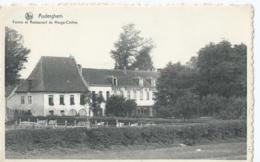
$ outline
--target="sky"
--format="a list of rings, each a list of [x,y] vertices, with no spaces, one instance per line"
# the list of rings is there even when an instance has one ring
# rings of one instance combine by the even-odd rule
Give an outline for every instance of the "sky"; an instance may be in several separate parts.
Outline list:
[[[84,67],[89,68],[114,68],[114,60],[111,58],[110,51],[113,47],[113,43],[118,40],[119,35],[122,31],[122,26],[130,23],[134,23],[137,29],[141,31],[141,36],[152,39],[156,46],[151,53],[152,59],[156,68],[164,68],[169,61],[174,63],[179,62],[184,63],[188,61],[192,56],[196,56],[199,49],[211,42],[217,43],[223,40],[227,40],[234,44],[245,43],[247,46],[250,42],[251,20],[249,7],[229,6],[224,7],[208,6],[194,6],[150,7],[128,7],[116,6],[112,7],[102,6],[94,6],[85,7],[76,6],[72,7],[57,7],[53,8],[49,7],[43,8],[34,7],[28,8],[19,8],[13,7],[8,10],[8,15],[5,19],[5,25],[16,30],[24,36],[24,46],[31,49],[25,68],[20,72],[23,79],[29,75],[41,56],[56,56],[67,57],[71,55],[75,57],[76,61]],[[25,21],[24,16],[26,12],[32,12],[34,17],[33,20],[37,21],[48,20],[66,21],[66,20],[78,22],[77,24],[66,24],[62,25],[58,24],[15,24],[14,21]],[[59,14],[64,17],[60,19],[43,19],[38,17],[39,14]]]

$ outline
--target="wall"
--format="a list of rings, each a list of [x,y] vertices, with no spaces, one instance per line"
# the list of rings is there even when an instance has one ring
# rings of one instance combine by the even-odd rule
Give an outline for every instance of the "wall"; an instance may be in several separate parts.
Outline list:
[[[43,104],[44,102],[43,93],[15,93],[7,98],[7,107],[13,110],[26,110],[24,111],[31,110],[32,115],[44,115],[44,111]],[[28,96],[32,96],[32,104],[28,104]],[[21,104],[21,96],[24,96],[25,98],[25,103],[23,104]]]
[[[69,111],[73,109],[76,110],[77,114],[82,109],[86,110],[87,116],[92,116],[92,112],[89,111],[89,106],[85,105],[80,105],[80,93],[48,93],[44,94],[44,115],[48,115],[50,114],[49,111],[52,110],[54,111],[54,115],[62,115],[61,112],[63,110],[65,115],[68,115]],[[49,95],[53,95],[54,106],[49,105]],[[60,105],[60,95],[64,95],[64,104],[66,105]],[[74,95],[74,105],[70,105],[70,95]]]
[[[153,95],[154,90],[153,89],[145,88],[127,87],[119,87],[115,88],[103,86],[90,86],[89,89],[91,91],[95,91],[97,95],[100,91],[101,91],[105,100],[107,100],[106,97],[106,92],[109,91],[110,95],[121,95],[121,90],[123,93],[123,95],[126,99],[127,97],[127,92],[129,89],[130,93],[130,99],[134,99],[134,90],[136,90],[136,102],[138,106],[152,106],[154,104]],[[140,99],[140,91],[143,90],[143,100]],[[149,91],[149,100],[146,99],[146,91]]]
[[[143,114],[138,114],[138,112],[140,111],[135,112],[137,113],[137,115],[152,116],[153,116],[153,112],[152,107],[154,105],[153,94],[155,91],[155,89],[153,88],[149,88],[131,87],[118,87],[100,86],[89,86],[89,90],[91,91],[95,91],[96,94],[99,94],[99,92],[102,92],[103,98],[104,96],[105,101],[107,100],[106,95],[107,90],[110,94],[110,96],[113,95],[123,95],[125,99],[126,98],[130,99],[134,99],[134,91],[136,91],[136,98],[135,100],[139,109],[146,109],[147,113]],[[102,104],[101,106],[103,114],[105,114],[105,104]],[[142,90],[143,92],[143,98],[141,101],[140,94]],[[128,91],[130,91],[130,98],[128,98],[127,90]],[[149,100],[147,100],[147,90],[149,93]]]

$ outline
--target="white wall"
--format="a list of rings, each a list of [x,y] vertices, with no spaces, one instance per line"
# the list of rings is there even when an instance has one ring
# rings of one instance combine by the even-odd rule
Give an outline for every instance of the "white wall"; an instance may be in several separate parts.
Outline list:
[[[23,110],[28,111],[26,110],[31,110],[32,114],[35,115],[43,115],[44,113],[43,102],[44,98],[43,97],[43,93],[16,93],[11,96],[7,98],[7,107],[14,110]],[[32,102],[30,105],[28,102],[28,96],[32,96]],[[24,96],[25,100],[25,103],[23,104],[21,104],[21,96]]]
[[[125,98],[127,98],[127,92],[129,89],[130,93],[130,99],[134,99],[134,90],[136,90],[136,102],[138,106],[152,106],[154,104],[153,95],[154,90],[147,88],[136,88],[130,87],[126,88],[122,87],[117,87],[116,90],[113,90],[112,87],[98,86],[90,86],[89,89],[91,91],[95,91],[96,95],[97,94],[101,91],[105,100],[107,100],[106,97],[106,92],[109,91],[110,95],[119,95],[122,93],[119,91],[122,91]],[[142,89],[143,91],[143,100],[140,99],[140,94]],[[147,96],[146,91],[149,91],[149,100],[147,100]]]
[[[80,105],[80,93],[45,93],[44,96],[44,115],[48,115],[50,114],[49,111],[52,110],[54,111],[54,115],[61,115],[61,111],[63,110],[66,116],[67,114],[68,116],[69,111],[73,109],[77,111],[77,114],[81,109],[85,109],[87,113],[87,117],[88,116],[93,114],[89,112],[89,106],[85,105]],[[49,95],[53,95],[53,99],[54,105],[49,105]],[[64,95],[64,105],[60,105],[60,95]],[[73,95],[74,95],[74,105],[70,105],[70,96]]]
[[[71,109],[75,109],[78,114],[81,109],[85,109],[87,113],[87,116],[92,116],[93,114],[90,110],[88,105],[80,105],[80,93],[15,93],[15,94],[7,99],[7,106],[12,109],[27,110],[31,110],[32,114],[35,115],[50,115],[49,111],[52,110],[54,111],[54,115],[61,115],[61,110],[63,110],[65,115],[69,115],[68,114]],[[134,99],[134,90],[136,90],[136,100],[137,106],[151,106],[154,104],[153,95],[153,90],[145,88],[129,88],[119,87],[118,86],[116,90],[114,89],[113,91],[112,87],[98,86],[90,86],[89,89],[91,91],[95,91],[96,95],[97,94],[101,91],[106,102],[106,99],[107,101],[106,94],[107,90],[111,95],[120,95],[122,90],[124,98],[127,98],[127,92],[129,89],[130,93],[130,99]],[[49,105],[49,95],[53,95],[54,106]],[[60,105],[60,95],[64,95],[64,101],[65,105]],[[74,94],[74,105],[70,105],[70,96]],[[102,114],[105,114],[105,104],[104,102],[101,106],[102,110]],[[25,104],[21,104],[21,96],[25,96]],[[32,96],[32,104],[28,104],[28,96]],[[148,90],[150,95],[149,100],[147,100],[146,95],[146,91]],[[143,100],[140,99],[140,91],[143,90]]]

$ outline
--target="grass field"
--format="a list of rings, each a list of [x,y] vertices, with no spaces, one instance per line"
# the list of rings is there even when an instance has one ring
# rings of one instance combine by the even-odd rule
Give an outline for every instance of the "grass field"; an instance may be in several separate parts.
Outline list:
[[[9,159],[215,159],[246,160],[246,141],[237,142],[239,141],[233,141],[235,142],[205,144],[201,145],[191,146],[171,145],[163,147],[159,145],[147,146],[138,146],[120,147],[116,147],[111,149],[101,150],[93,150],[81,148],[75,149],[67,149],[62,148],[47,150],[33,150],[25,152],[17,152],[6,150],[6,158]]]

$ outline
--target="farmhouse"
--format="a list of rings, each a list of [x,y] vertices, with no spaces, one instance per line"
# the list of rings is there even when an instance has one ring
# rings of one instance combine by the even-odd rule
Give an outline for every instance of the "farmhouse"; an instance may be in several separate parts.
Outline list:
[[[121,95],[128,99],[132,99],[136,101],[138,107],[135,114],[142,116],[153,116],[153,111],[152,107],[154,103],[153,94],[155,91],[156,81],[159,76],[159,72],[153,71],[127,70],[97,69],[83,68],[77,63],[73,57],[55,57],[43,56],[39,61],[29,76],[26,80],[21,80],[21,82],[7,98],[7,107],[12,110],[25,111],[32,113],[32,115],[67,115],[94,116],[91,107],[84,100],[86,93],[90,91],[92,95],[95,94],[102,95],[105,101],[112,95]],[[102,115],[105,115],[105,102],[101,104]]]

